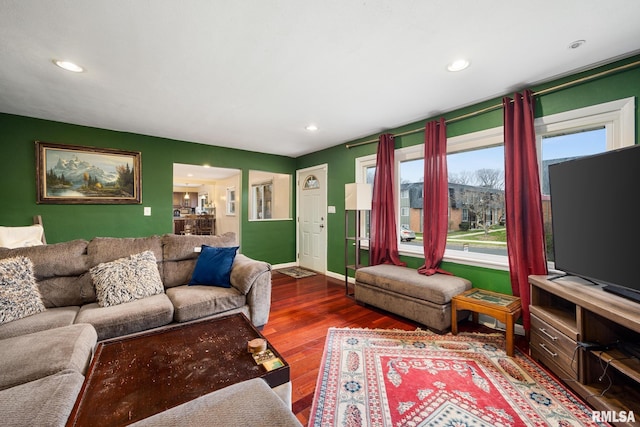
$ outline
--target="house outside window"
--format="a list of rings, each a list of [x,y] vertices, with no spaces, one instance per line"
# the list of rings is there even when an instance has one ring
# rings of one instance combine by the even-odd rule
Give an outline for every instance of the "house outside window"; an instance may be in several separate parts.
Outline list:
[[[504,163],[503,128],[499,127],[448,139],[449,203],[448,210],[449,214],[448,235],[445,260],[484,267],[508,269],[504,197]],[[635,103],[634,97],[536,119],[536,134],[538,142],[539,170],[540,175],[548,257],[552,261],[552,243],[548,189],[548,166],[550,162],[563,160],[566,156],[577,157],[632,145],[635,139],[634,117]],[[398,174],[398,227],[408,222],[411,229],[415,231],[417,238],[410,242],[399,242],[399,249],[403,255],[422,256],[422,245],[423,149],[421,144],[396,150],[396,170]],[[356,182],[372,182],[375,169],[375,154],[356,159]]]

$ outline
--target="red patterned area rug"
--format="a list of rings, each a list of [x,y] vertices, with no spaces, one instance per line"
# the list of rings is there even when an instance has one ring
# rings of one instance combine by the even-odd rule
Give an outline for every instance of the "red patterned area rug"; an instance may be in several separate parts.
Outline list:
[[[371,426],[446,426],[455,427],[490,426],[572,426],[607,425],[591,421],[592,411],[562,385],[543,371],[537,364],[517,350],[514,358],[507,357],[504,351],[504,336],[500,334],[463,333],[456,335],[439,335],[425,331],[408,331],[329,328],[308,426],[320,427],[339,426],[344,427]]]

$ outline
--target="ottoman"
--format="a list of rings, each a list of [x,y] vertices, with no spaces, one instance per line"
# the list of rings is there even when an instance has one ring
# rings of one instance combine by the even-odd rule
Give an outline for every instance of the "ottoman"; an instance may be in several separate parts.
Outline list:
[[[418,273],[416,269],[393,265],[384,264],[361,268],[356,271],[354,292],[356,301],[361,304],[367,304],[393,313],[417,322],[438,333],[443,333],[451,327],[451,297],[472,288],[472,283],[468,280],[460,277],[438,273],[429,277]]]

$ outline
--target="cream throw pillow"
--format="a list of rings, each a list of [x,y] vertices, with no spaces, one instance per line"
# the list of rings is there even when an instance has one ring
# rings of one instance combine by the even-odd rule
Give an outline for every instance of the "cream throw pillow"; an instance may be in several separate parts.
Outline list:
[[[102,307],[114,306],[120,304],[137,300],[165,292],[159,273],[155,256],[151,250],[106,263],[101,263],[89,270],[95,287],[98,305]]]

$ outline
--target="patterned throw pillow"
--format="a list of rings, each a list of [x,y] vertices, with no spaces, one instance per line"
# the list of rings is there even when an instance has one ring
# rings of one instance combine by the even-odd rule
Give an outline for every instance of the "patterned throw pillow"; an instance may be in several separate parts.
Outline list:
[[[155,256],[151,250],[106,263],[101,263],[89,270],[96,290],[98,306],[107,307],[133,301],[165,292],[159,273]]]
[[[33,263],[29,258],[22,256],[21,257],[7,258],[0,261],[0,324],[12,321],[42,312],[45,308],[38,290],[33,271]]]

